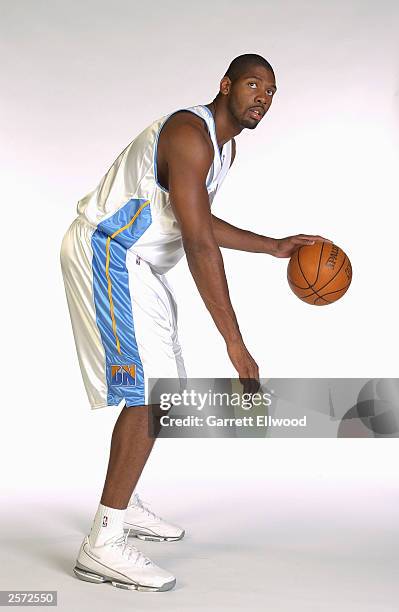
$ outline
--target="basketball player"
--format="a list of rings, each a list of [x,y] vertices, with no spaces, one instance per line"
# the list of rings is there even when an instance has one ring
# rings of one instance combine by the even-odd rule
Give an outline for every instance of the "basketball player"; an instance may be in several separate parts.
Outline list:
[[[61,250],[61,263],[77,352],[85,386],[92,409],[117,406],[121,409],[112,434],[109,463],[103,491],[90,533],[82,542],[74,571],[77,577],[92,582],[111,582],[115,587],[166,592],[175,585],[175,577],[152,562],[127,541],[129,535],[152,540],[174,541],[183,538],[184,530],[160,518],[143,504],[134,490],[154,443],[148,434],[149,407],[147,378],[185,378],[186,374],[177,332],[177,311],[173,291],[165,275],[184,255],[201,296],[226,344],[227,354],[241,379],[259,381],[258,366],[245,344],[230,300],[220,247],[267,254],[277,257],[288,257],[301,245],[311,244],[322,237],[302,234],[281,239],[271,238],[235,227],[211,214],[211,204],[234,159],[236,147],[234,138],[244,129],[256,130],[269,109],[276,91],[275,75],[269,63],[260,55],[246,54],[234,59],[220,82],[220,91],[211,103],[180,109],[155,121],[135,138],[121,153],[95,189],[78,203],[78,215],[64,237]],[[247,204],[252,206],[256,215],[256,203]]]

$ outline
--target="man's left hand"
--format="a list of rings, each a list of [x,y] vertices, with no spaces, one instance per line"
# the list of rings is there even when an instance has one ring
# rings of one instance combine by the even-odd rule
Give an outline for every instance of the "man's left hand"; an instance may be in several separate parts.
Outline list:
[[[291,256],[299,247],[307,245],[311,245],[318,241],[323,241],[332,243],[332,241],[326,238],[322,237],[318,235],[312,235],[300,234],[280,239],[275,239],[275,247],[273,250],[272,255],[278,258],[287,258]]]

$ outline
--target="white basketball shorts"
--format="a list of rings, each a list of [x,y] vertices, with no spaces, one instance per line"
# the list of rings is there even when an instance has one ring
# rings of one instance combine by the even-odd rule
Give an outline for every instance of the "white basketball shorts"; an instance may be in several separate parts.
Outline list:
[[[148,378],[172,378],[186,380],[186,372],[177,334],[177,307],[173,292],[165,276],[156,273],[147,262],[140,258],[120,241],[88,223],[82,217],[76,217],[62,240],[61,253],[61,265],[77,353],[85,387],[92,409],[110,406],[131,406],[148,405]]]

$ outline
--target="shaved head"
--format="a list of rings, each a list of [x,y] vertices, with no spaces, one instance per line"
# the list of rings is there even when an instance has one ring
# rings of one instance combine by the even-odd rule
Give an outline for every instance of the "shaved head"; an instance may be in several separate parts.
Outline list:
[[[228,68],[224,76],[228,76],[231,81],[233,82],[249,69],[250,67],[260,66],[269,71],[274,75],[273,68],[267,60],[261,56],[256,54],[243,54],[233,59]]]

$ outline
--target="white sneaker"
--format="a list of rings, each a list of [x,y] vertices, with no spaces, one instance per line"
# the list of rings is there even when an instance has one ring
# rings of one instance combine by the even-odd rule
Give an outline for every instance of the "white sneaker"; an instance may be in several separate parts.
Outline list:
[[[185,531],[179,527],[173,524],[167,522],[146,507],[143,502],[135,492],[126,510],[124,518],[124,531],[129,530],[129,534],[142,540],[163,541],[177,541],[184,537]]]
[[[176,583],[175,577],[153,563],[134,546],[127,544],[128,534],[122,534],[109,539],[102,546],[90,546],[89,536],[85,537],[80,548],[74,570],[75,574],[79,579],[95,583],[111,582],[113,586],[121,588],[142,591],[166,591],[172,589]]]

